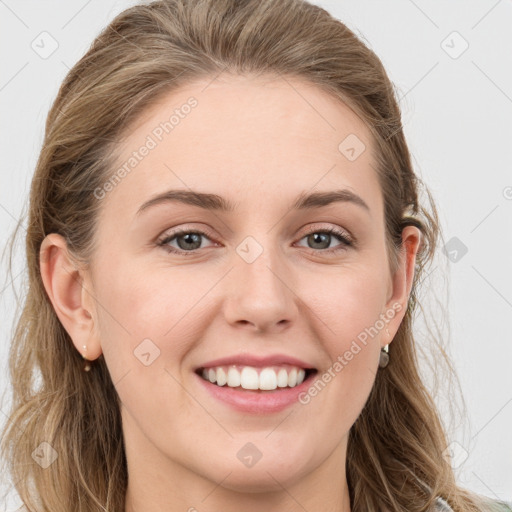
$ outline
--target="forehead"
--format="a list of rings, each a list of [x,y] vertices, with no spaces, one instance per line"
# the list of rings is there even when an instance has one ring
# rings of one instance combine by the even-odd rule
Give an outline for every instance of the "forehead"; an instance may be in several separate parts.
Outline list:
[[[264,207],[283,200],[286,196],[295,197],[305,191],[347,188],[362,196],[367,203],[374,203],[380,211],[380,193],[374,168],[373,147],[369,130],[362,121],[349,107],[312,84],[297,79],[278,77],[246,77],[226,75],[213,79],[199,80],[169,93],[145,111],[126,129],[124,139],[116,149],[116,165],[110,172],[123,175],[108,194],[106,203],[112,203],[132,218],[139,206],[151,196],[169,189],[191,189],[222,195],[237,202],[240,197]]]

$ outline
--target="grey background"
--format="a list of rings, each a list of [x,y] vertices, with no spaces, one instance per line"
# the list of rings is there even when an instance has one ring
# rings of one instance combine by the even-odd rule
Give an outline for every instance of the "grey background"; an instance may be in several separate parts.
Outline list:
[[[469,415],[449,430],[459,483],[472,490],[496,498],[512,500],[512,327],[512,276],[510,272],[512,240],[512,30],[512,0],[461,1],[363,0],[312,2],[324,7],[358,33],[379,56],[399,91],[405,131],[417,173],[427,183],[437,200],[450,258],[440,249],[432,274],[426,280],[425,300],[434,308],[446,308],[449,322],[443,329]],[[40,149],[47,112],[68,69],[81,57],[97,34],[118,12],[135,3],[109,0],[70,1],[0,0],[0,186],[0,240],[3,248],[25,206],[32,173]],[[6,358],[14,314],[14,288],[19,289],[23,281],[23,251],[20,245],[14,265],[14,279],[12,283],[3,260],[0,277],[1,392],[8,390]],[[441,391],[435,396],[443,415],[447,418],[450,401]],[[419,346],[429,325],[428,321],[418,323]],[[2,504],[2,510],[14,510],[19,501]],[[5,401],[0,416],[2,423],[9,405]],[[59,45],[51,55],[45,55],[54,45]]]

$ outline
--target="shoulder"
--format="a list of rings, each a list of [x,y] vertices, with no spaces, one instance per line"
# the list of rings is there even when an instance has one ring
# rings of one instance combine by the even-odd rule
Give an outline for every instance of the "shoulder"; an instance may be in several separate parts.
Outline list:
[[[512,512],[512,502],[496,500],[488,498],[484,498],[484,508],[482,508],[482,512]],[[453,512],[452,508],[442,497],[438,497],[432,510],[432,512]]]
[[[512,501],[506,501],[508,502],[495,500],[491,502],[491,506],[495,508],[489,508],[490,512],[492,510],[498,512],[512,512]]]
[[[504,501],[487,498],[485,502],[485,507],[482,512],[512,512],[512,502],[508,501]]]

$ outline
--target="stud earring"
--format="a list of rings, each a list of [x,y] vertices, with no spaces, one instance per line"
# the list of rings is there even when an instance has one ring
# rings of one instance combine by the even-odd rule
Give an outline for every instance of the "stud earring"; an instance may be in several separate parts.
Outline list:
[[[389,356],[388,352],[389,348],[389,344],[386,344],[381,350],[379,362],[379,366],[380,368],[384,368],[388,365],[389,361]]]
[[[86,357],[84,353],[82,355],[82,356],[85,361],[84,365],[83,370],[87,372],[90,371],[91,367],[89,360]],[[85,352],[87,349],[86,345],[83,345],[84,351]]]
[[[388,365],[389,361],[389,344],[388,342],[381,350],[379,362],[379,366],[380,368],[384,368]],[[386,328],[386,333],[389,339],[390,335],[389,330],[390,329]]]

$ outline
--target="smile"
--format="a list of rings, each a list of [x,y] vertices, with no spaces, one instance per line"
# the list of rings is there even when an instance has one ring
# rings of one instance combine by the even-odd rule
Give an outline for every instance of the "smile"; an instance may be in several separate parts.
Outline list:
[[[218,386],[226,386],[232,388],[240,388],[250,390],[262,390],[267,391],[285,387],[293,388],[301,384],[307,376],[316,371],[313,369],[306,369],[295,366],[287,365],[271,366],[260,368],[248,366],[232,365],[197,369],[197,373],[204,379]]]
[[[204,390],[209,398],[213,398],[217,402],[238,412],[255,414],[259,415],[278,412],[294,404],[299,403],[299,395],[308,389],[318,371],[312,368],[308,369],[290,366],[257,367],[230,365],[205,368],[198,368],[195,372],[200,389]]]

